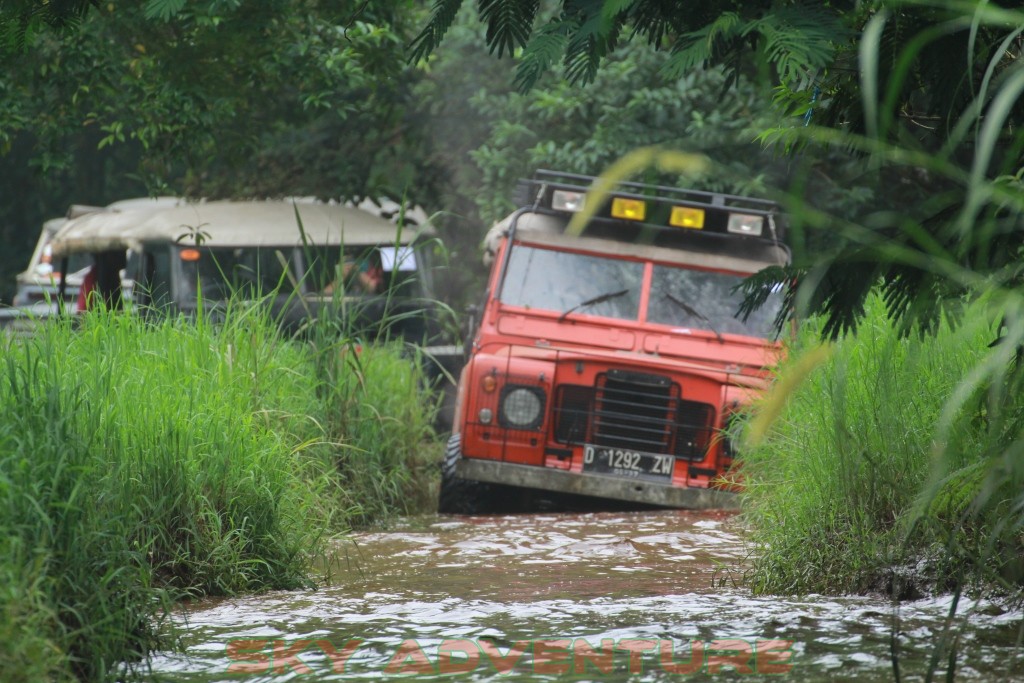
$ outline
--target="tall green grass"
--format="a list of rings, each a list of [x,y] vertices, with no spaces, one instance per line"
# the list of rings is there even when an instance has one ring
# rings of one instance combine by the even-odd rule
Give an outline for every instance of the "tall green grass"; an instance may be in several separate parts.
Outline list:
[[[386,329],[376,330],[377,341],[369,344],[350,323],[351,316],[323,316],[312,322],[305,336],[312,351],[316,374],[319,379],[316,397],[326,439],[319,449],[330,449],[328,457],[337,476],[334,504],[355,526],[401,513],[431,510],[435,502],[433,486],[441,449],[433,427],[438,402],[427,382],[423,359],[416,345],[393,339]],[[392,322],[385,319],[379,323],[385,327]]]
[[[827,360],[796,386],[765,439],[742,453],[749,516],[753,524],[756,549],[751,579],[754,590],[773,592],[840,592],[882,590],[905,595],[930,587],[952,591],[976,579],[1020,588],[1024,513],[1020,505],[1020,455],[1024,408],[1018,376],[997,375],[990,381],[976,381],[977,369],[1004,352],[991,346],[999,327],[991,298],[966,306],[956,325],[945,319],[931,335],[908,334],[888,316],[880,298],[871,298],[859,330],[839,338]],[[820,329],[809,323],[778,372],[783,379],[800,368],[802,357],[816,348]]]
[[[1024,206],[1020,152],[1024,145],[1020,124],[1024,77],[1015,51],[1024,17],[1017,9],[979,3],[926,0],[920,3],[881,3],[867,12],[858,45],[862,122],[827,129],[796,123],[780,138],[855,152],[864,162],[865,177],[877,178],[877,199],[863,216],[795,200],[791,235],[801,283],[793,302],[831,318],[830,333],[858,323],[858,331],[842,335],[828,361],[800,382],[817,330],[808,328],[781,372],[780,386],[797,386],[767,438],[745,454],[751,513],[757,541],[753,586],[762,591],[845,591],[881,588],[897,595],[913,593],[914,583],[929,582],[958,594],[975,582],[1017,591],[1024,587],[1024,306],[1021,264]],[[936,57],[969,65],[949,97],[930,92]],[[919,96],[930,100],[928,125],[915,104]],[[830,249],[814,250],[812,236]]]
[[[329,413],[328,434],[334,449],[334,460],[338,476],[337,505],[356,526],[386,517],[431,509],[434,503],[432,483],[441,452],[432,427],[433,408],[415,358],[399,345],[353,345],[338,346],[335,353],[320,356],[318,365],[328,380],[322,398]]]
[[[452,310],[440,301],[416,297],[412,281],[399,288],[387,281],[380,296],[346,296],[340,265],[332,277],[319,277],[341,284],[316,311],[306,308],[306,319],[298,333],[311,350],[318,382],[316,396],[326,440],[320,447],[331,451],[327,458],[338,476],[333,503],[356,526],[401,513],[433,510],[436,500],[434,485],[442,448],[433,429],[439,405],[438,379],[431,380],[419,344],[436,343],[454,318]],[[434,255],[448,259],[441,242],[432,239],[420,244],[421,251],[432,247]],[[401,248],[401,229],[396,226],[394,249]],[[404,224],[404,215],[398,216],[398,225]],[[307,271],[306,279],[317,274]],[[304,237],[301,220],[296,217]]]
[[[90,312],[73,326],[66,321],[42,326],[30,339],[4,339],[0,387],[0,577],[0,666],[5,680],[105,679],[126,662],[140,663],[159,642],[160,621],[170,604],[184,597],[310,586],[313,563],[328,533],[410,505],[414,485],[404,461],[416,461],[431,434],[417,431],[415,447],[402,441],[418,423],[409,416],[422,404],[414,365],[391,349],[365,348],[356,360],[284,339],[259,307],[236,307],[216,327],[203,319],[148,322],[137,316]]]

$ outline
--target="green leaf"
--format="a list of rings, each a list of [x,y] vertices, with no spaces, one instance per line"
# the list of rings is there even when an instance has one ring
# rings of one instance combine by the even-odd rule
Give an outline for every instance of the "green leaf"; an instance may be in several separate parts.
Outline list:
[[[145,19],[167,21],[183,10],[187,0],[147,0],[144,10]]]
[[[539,8],[539,0],[479,0],[480,18],[487,23],[486,42],[492,52],[496,52],[499,58],[507,51],[510,56],[517,47],[524,47],[529,39],[535,16]]]
[[[636,3],[636,0],[605,0],[603,5],[602,16],[606,21],[610,21],[619,15],[624,13]]]
[[[860,56],[862,79],[861,86],[867,132],[869,137],[875,137],[878,132],[878,62],[879,46],[883,29],[888,16],[886,12],[881,12],[869,21],[860,44]]]
[[[581,7],[581,18],[585,19],[579,26],[575,32],[571,33],[565,56],[566,74],[571,83],[588,83],[593,81],[602,60],[608,53],[614,41],[609,31],[615,30],[607,25],[600,11],[600,6]]]
[[[663,69],[665,76],[669,78],[678,79],[694,69],[703,68],[711,62],[724,43],[734,41],[741,33],[743,26],[738,15],[733,12],[724,12],[713,22],[697,30],[683,35]]]
[[[793,84],[800,81],[802,86],[806,86],[814,73],[826,69],[834,59],[835,45],[846,41],[848,33],[835,12],[816,6],[802,4],[792,7],[782,8],[746,25],[741,32],[743,36],[757,35],[763,40],[762,51],[768,61],[775,66],[781,84]]]
[[[427,57],[439,44],[441,40],[453,23],[464,0],[435,0],[432,15],[427,25],[411,43],[409,61],[414,63]]]
[[[515,78],[515,85],[522,93],[531,90],[542,75],[550,69],[561,57],[568,43],[567,36],[574,22],[556,22],[545,26],[528,42],[523,54]]]

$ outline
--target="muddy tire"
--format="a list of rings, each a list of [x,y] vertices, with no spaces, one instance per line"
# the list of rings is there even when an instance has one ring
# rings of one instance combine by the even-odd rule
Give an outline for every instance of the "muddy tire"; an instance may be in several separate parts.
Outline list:
[[[456,466],[461,456],[461,441],[459,435],[452,435],[448,440],[441,468],[441,481],[437,508],[439,513],[456,514],[474,514],[484,512],[488,486],[480,482],[456,478]]]

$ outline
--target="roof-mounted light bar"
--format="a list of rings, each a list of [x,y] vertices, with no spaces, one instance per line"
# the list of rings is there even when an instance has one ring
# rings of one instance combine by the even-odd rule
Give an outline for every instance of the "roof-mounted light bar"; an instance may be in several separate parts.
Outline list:
[[[753,236],[761,236],[763,231],[764,221],[764,217],[759,215],[754,215],[730,213],[726,230],[730,233]]]
[[[691,229],[704,229],[705,211],[702,209],[684,206],[673,206],[670,214],[669,223],[671,226]]]
[[[610,201],[598,212],[606,217],[633,222],[652,222],[653,225],[748,237],[763,238],[767,236],[766,219],[772,210],[777,210],[777,205],[767,200],[720,194],[643,185],[635,183],[619,183],[618,191],[611,193]],[[538,196],[537,201],[543,202],[554,211],[577,214],[586,208],[588,189],[581,184],[592,177],[538,172],[545,182],[556,181]],[[634,187],[646,191],[657,190],[659,194],[641,195],[630,192]],[[774,228],[770,237],[777,238]],[[571,184],[578,181],[581,185],[577,187]]]
[[[612,201],[611,210],[612,217],[628,220],[643,221],[646,217],[646,204],[643,200],[620,197],[614,197]]]
[[[559,211],[578,212],[584,208],[586,196],[586,193],[582,192],[565,190],[554,190],[552,193],[552,208]]]

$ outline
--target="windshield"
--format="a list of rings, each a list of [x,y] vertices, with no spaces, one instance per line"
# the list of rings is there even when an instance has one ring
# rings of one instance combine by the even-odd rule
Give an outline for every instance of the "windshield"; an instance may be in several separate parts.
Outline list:
[[[183,282],[189,296],[195,295],[199,284],[204,299],[215,300],[229,299],[234,293],[246,298],[254,298],[272,292],[280,286],[285,289],[290,288],[290,279],[284,274],[291,255],[291,249],[284,250],[271,248],[244,247],[236,248],[213,248],[202,247],[180,249],[178,253],[184,276]]]
[[[517,244],[512,247],[500,298],[503,304],[559,313],[563,319],[578,315],[589,315],[639,321],[645,262],[599,255],[574,253]],[[782,304],[782,293],[772,294],[766,304],[753,312],[745,322],[738,313],[743,296],[737,288],[745,276],[663,264],[650,264],[653,269],[650,294],[644,319],[650,323],[710,331],[717,335],[734,334],[765,338],[773,337],[773,324]]]
[[[744,295],[735,288],[744,280],[743,276],[716,272],[695,270],[674,266],[654,265],[652,290],[646,319],[651,322],[713,331],[718,334],[735,334],[767,338],[773,335],[772,326],[782,304],[781,292],[773,293],[764,305],[753,312],[745,322],[737,314]]]
[[[638,319],[640,295],[644,266],[642,262],[536,248],[517,244],[512,250],[500,299],[505,304],[562,313],[574,313],[632,320]]]

